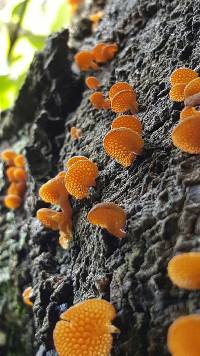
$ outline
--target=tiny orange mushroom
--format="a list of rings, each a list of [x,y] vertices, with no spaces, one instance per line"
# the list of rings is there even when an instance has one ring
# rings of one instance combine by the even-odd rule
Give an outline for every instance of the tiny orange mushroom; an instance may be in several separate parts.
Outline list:
[[[104,43],[99,43],[93,48],[92,53],[91,51],[93,57],[97,63],[104,63],[108,60],[107,59],[104,54],[103,51],[104,47],[105,49],[106,44]]]
[[[82,131],[82,130],[76,127],[71,127],[70,132],[70,133],[72,140],[76,140],[80,139]]]
[[[57,222],[58,228],[60,231],[60,235],[62,235],[62,238],[66,240],[66,245],[72,237],[72,223],[71,219],[72,215],[72,211],[71,206],[69,200],[69,196],[68,192],[65,187],[64,181],[66,172],[60,172],[55,178],[51,179],[40,187],[39,191],[39,195],[43,201],[53,204],[58,204],[61,208],[63,212],[57,212],[52,216],[49,212],[49,218]],[[41,216],[41,211],[38,216]]]
[[[123,127],[128,128],[140,134],[142,133],[142,127],[141,123],[137,117],[132,115],[122,115],[115,118],[112,123],[111,128],[112,129]]]
[[[59,229],[57,221],[55,219],[56,214],[62,214],[59,212],[57,212],[51,209],[47,208],[42,208],[37,211],[37,215],[36,216],[37,218],[44,226],[53,230],[57,230]]]
[[[108,202],[105,202],[97,204],[88,212],[87,218],[92,225],[96,225],[106,229],[109,233],[120,239],[125,237],[126,233],[125,234],[124,228],[126,221],[126,214],[124,210],[119,206],[114,203]]]
[[[181,83],[186,85],[187,84],[194,79],[198,77],[198,73],[193,70],[189,68],[181,67],[182,68],[178,68],[173,71],[170,77],[170,82],[172,86],[176,85],[177,84],[181,84]]]
[[[20,167],[16,167],[13,173],[16,181],[26,181],[26,173],[24,169]]]
[[[22,196],[25,190],[26,184],[25,186],[25,182],[12,182],[8,188],[6,192],[7,196],[8,195],[12,194]]]
[[[74,156],[70,158],[66,163],[66,168],[68,169],[75,163],[82,160],[86,161],[90,160],[86,157],[84,156]]]
[[[106,59],[108,62],[108,60],[112,60],[117,52],[118,51],[118,47],[116,43],[112,43],[110,44],[106,44],[104,48],[103,49],[103,55]]]
[[[119,128],[113,129],[108,132],[104,138],[103,142],[103,146],[107,154],[116,160],[117,162],[125,167],[127,167],[131,165],[137,155],[141,154],[142,150],[143,150],[144,142],[141,136],[137,133],[128,128],[123,128]]]
[[[32,287],[27,287],[24,291],[22,295],[23,297],[24,303],[30,306],[33,306],[33,304],[31,300],[30,301],[30,297],[32,292]]]
[[[99,11],[95,13],[90,15],[89,18],[93,23],[92,27],[93,31],[95,31],[97,27],[99,22],[102,18],[104,15],[104,11]]]
[[[62,313],[60,317],[62,320],[58,321],[53,332],[53,338],[56,350],[60,356],[66,356],[70,355],[73,356],[86,355],[99,356],[97,355],[106,356],[110,354],[112,346],[112,333],[118,333],[119,331],[116,327],[111,324],[112,320],[117,316],[114,308],[108,301],[97,299],[90,299],[79,303],[69,308],[66,312]]]
[[[168,330],[167,341],[168,348],[172,356],[199,356],[200,350],[200,337],[199,339],[200,331],[200,315],[196,314],[190,314],[192,315],[182,316],[177,318],[170,326]]]
[[[12,166],[10,168],[9,166],[6,170],[6,175],[9,182],[16,182],[15,172],[16,168],[17,167]]]
[[[18,154],[14,159],[14,163],[16,167],[24,168],[25,164],[25,160],[23,155],[22,154]]]
[[[14,160],[17,155],[13,150],[7,149],[1,152],[1,159],[7,163],[7,165],[11,166],[14,165]]]
[[[66,173],[65,178],[65,186],[68,192],[77,199],[83,199],[87,197],[88,197],[89,192],[88,191],[91,186],[95,186],[96,184],[95,179],[97,178],[98,174],[98,168],[96,164],[88,159],[85,160],[79,159],[73,164],[72,164]]]
[[[137,104],[135,95],[133,91],[131,90],[122,90],[113,97],[111,101],[111,108],[113,112],[117,113],[121,113],[129,110],[133,113],[137,112],[138,107]]]
[[[22,200],[20,196],[15,194],[9,194],[4,197],[4,203],[5,207],[6,207],[10,209],[15,209],[20,207]]]
[[[198,115],[195,115],[181,121],[173,130],[172,133],[172,139],[174,146],[175,146],[185,152],[192,154],[199,154],[200,152],[200,119]]]
[[[184,92],[185,101],[184,102],[186,106],[196,106],[200,104],[200,78],[196,78],[189,82],[186,86]]]
[[[75,61],[77,65],[81,71],[86,71],[90,69],[90,68],[94,69],[98,69],[98,68],[97,64],[93,61],[93,55],[88,51],[84,50],[79,52],[75,55]]]
[[[200,111],[199,111],[194,107],[193,107],[188,106],[184,107],[180,113],[180,119],[181,121],[188,118],[192,116],[196,116],[200,117]]]
[[[171,100],[173,101],[180,102],[184,101],[184,93],[185,85],[187,84],[183,83],[181,83],[174,85],[170,90],[169,95]]]
[[[169,261],[168,268],[168,273],[169,277],[173,283],[174,284],[180,288],[184,288],[190,290],[200,289],[200,252],[191,252],[187,253],[183,253],[175,256]]]
[[[120,92],[120,91],[125,90],[130,90],[134,92],[136,98],[136,94],[133,89],[131,85],[126,82],[117,82],[113,85],[112,86],[109,91],[109,99],[112,100],[114,96]]]
[[[100,83],[97,78],[93,76],[90,76],[86,78],[85,83],[89,89],[95,89],[95,90],[99,88],[100,87]]]
[[[94,92],[94,93],[90,95],[89,99],[91,103],[94,107],[94,108],[99,109],[103,109],[108,110],[110,107],[110,103],[109,99],[104,99],[104,97],[102,93],[100,92]]]

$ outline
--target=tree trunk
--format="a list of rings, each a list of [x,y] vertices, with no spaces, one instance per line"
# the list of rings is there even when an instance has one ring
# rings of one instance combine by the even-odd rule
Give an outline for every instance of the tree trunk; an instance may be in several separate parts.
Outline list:
[[[101,297],[111,302],[117,310],[117,317],[114,323],[122,332],[114,338],[112,356],[153,356],[168,355],[166,342],[167,328],[178,316],[196,312],[199,308],[199,293],[186,291],[174,287],[168,278],[166,269],[169,259],[177,253],[199,250],[200,218],[200,164],[198,156],[186,154],[173,147],[170,135],[171,130],[178,121],[183,104],[171,102],[169,98],[169,77],[172,71],[179,66],[186,66],[199,71],[200,5],[199,0],[111,0],[106,3],[104,17],[96,33],[91,34],[91,23],[84,17],[81,24],[73,33],[69,42],[67,30],[51,35],[44,51],[36,55],[13,110],[2,115],[0,126],[1,150],[7,147],[24,151],[27,163],[28,179],[24,205],[13,213],[1,206],[0,287],[0,353],[7,356],[56,355],[51,334],[62,310],[82,300],[93,297]],[[90,92],[84,86],[85,74],[74,71],[73,56],[81,48],[91,48],[98,42],[116,42],[120,48],[114,60],[105,65],[95,74],[100,81],[105,95],[115,81],[126,81],[136,88],[139,105],[139,117],[142,123],[145,146],[144,153],[138,157],[130,168],[126,169],[107,156],[102,145],[103,138],[108,131],[115,116],[111,111],[98,111],[92,108],[89,99]],[[100,171],[96,187],[91,189],[88,199],[80,200],[71,199],[73,210],[73,239],[68,250],[62,250],[58,243],[58,233],[44,228],[35,217],[37,209],[47,206],[38,198],[38,190],[41,185],[62,170],[66,161],[74,155],[84,155],[96,162]],[[94,204],[106,201],[116,202],[127,211],[126,236],[121,242],[104,230],[91,225],[86,218],[87,213]],[[26,308],[21,300],[21,295],[26,286],[33,286],[33,310]],[[80,140],[72,141],[68,129],[73,126],[83,129]],[[6,190],[5,167],[1,163],[0,172],[2,178],[0,185],[2,197]]]

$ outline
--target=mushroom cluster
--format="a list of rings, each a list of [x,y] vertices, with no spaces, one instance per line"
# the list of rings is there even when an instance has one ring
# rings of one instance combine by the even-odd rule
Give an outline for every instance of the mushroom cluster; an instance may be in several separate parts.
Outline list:
[[[8,188],[7,189],[6,194],[4,198],[4,204],[7,208],[12,209],[16,209],[20,207],[22,203],[22,201],[26,186],[26,182],[25,161],[24,157],[22,154],[18,154],[12,150],[8,149],[7,149],[1,152],[1,159],[5,162],[7,167],[6,170],[6,176],[9,182],[10,183]]]
[[[200,154],[200,112],[194,107],[200,105],[200,78],[198,77],[198,73],[188,68],[178,68],[171,74],[170,80],[172,87],[169,94],[171,100],[180,102],[184,100],[185,107],[182,110],[180,114],[180,121],[177,126],[173,129],[172,134],[172,140],[174,145],[178,148],[185,152],[192,154]]]
[[[61,213],[60,211],[56,211],[52,209],[46,208],[39,209],[37,212],[37,218],[44,226],[53,230],[59,230],[59,243],[64,249],[68,249],[69,242],[72,238],[72,211],[69,199],[69,194],[65,187],[65,172],[60,172],[56,177],[43,184],[39,190],[39,196],[44,202],[49,203],[53,205],[58,205],[61,209]]]
[[[80,70],[81,71],[87,71],[91,69],[95,70],[99,69],[99,64],[103,64],[113,59],[118,51],[118,47],[116,43],[98,43],[91,51],[87,50],[83,50],[77,53],[74,58],[76,64]]]
[[[28,287],[24,290],[24,291],[22,295],[24,303],[27,304],[27,305],[32,307],[33,305],[32,301],[30,299],[32,292],[32,287],[30,286]]]

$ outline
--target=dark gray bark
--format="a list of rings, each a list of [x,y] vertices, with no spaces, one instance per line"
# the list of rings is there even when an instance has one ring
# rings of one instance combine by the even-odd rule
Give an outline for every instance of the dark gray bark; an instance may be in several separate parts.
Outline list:
[[[168,325],[179,316],[199,311],[199,292],[186,292],[173,286],[167,276],[166,267],[169,260],[174,254],[186,251],[198,251],[200,238],[200,166],[199,157],[183,153],[173,147],[170,136],[171,129],[178,121],[180,111],[184,104],[171,103],[168,95],[170,74],[177,66],[186,66],[199,71],[200,5],[199,0],[159,0],[111,0],[106,4],[104,17],[96,33],[82,40],[90,32],[89,21],[82,20],[85,33],[79,29],[73,34],[72,43],[77,49],[91,47],[98,42],[112,41],[119,43],[119,52],[113,61],[103,66],[97,74],[105,94],[113,83],[120,80],[127,81],[136,88],[139,105],[139,116],[142,122],[145,150],[129,169],[124,169],[106,155],[101,143],[115,116],[111,111],[103,112],[94,110],[89,103],[89,91],[84,88],[84,75],[75,74],[72,66],[75,49],[67,48],[68,32],[64,31],[49,38],[45,50],[34,58],[29,74],[11,113],[5,115],[0,125],[1,135],[1,149],[7,146],[24,147],[28,172],[28,187],[23,207],[13,214],[1,207],[1,245],[0,270],[2,277],[0,281],[0,290],[3,297],[0,303],[1,323],[0,330],[7,335],[7,345],[2,348],[2,355],[32,355],[39,349],[38,355],[54,355],[53,349],[52,332],[61,310],[86,298],[102,296],[114,305],[118,314],[115,323],[121,330],[121,334],[114,338],[113,356],[154,356],[167,355],[166,336]],[[88,199],[81,201],[71,200],[73,209],[73,240],[68,251],[62,250],[57,243],[58,234],[42,227],[35,218],[36,210],[45,205],[38,199],[38,187],[62,169],[65,161],[72,156],[80,154],[87,156],[96,162],[100,170],[96,188],[92,189]],[[103,201],[113,201],[124,207],[127,213],[127,237],[120,242],[106,232],[89,224],[85,215],[94,204]],[[21,291],[28,285],[33,286],[33,313],[24,308],[20,300]],[[82,127],[83,134],[79,142],[71,141],[69,131],[70,126]],[[1,181],[1,195],[5,190],[5,181]]]

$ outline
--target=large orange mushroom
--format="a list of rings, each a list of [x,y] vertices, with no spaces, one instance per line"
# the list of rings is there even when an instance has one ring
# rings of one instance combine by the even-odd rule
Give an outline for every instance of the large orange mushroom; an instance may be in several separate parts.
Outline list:
[[[194,115],[181,121],[173,130],[172,133],[172,140],[174,145],[178,148],[185,152],[192,154],[199,154],[200,152],[200,119],[198,115]]]
[[[116,117],[113,121],[111,127],[111,129],[119,128],[123,127],[128,128],[140,134],[142,133],[142,125],[138,118],[136,116],[132,115],[123,115]]]
[[[103,146],[107,154],[113,158],[119,163],[125,167],[130,166],[135,159],[136,155],[141,154],[142,150],[143,150],[144,142],[142,138],[139,134],[128,128],[121,127],[123,128],[119,128],[113,129],[108,132],[104,138],[103,142]]]
[[[114,203],[110,202],[105,202],[97,204],[88,212],[87,218],[92,225],[96,225],[106,229],[107,231],[116,237],[120,239],[124,237],[125,237],[126,233],[125,234],[124,228],[126,221],[126,214],[124,210],[119,206]]]
[[[182,316],[176,319],[170,326],[168,331],[167,342],[168,348],[172,356],[200,356],[200,315],[196,314],[190,314],[192,315]]]
[[[187,253],[183,253],[175,256],[169,261],[168,268],[168,273],[169,277],[173,283],[174,284],[180,288],[184,288],[190,290],[200,289],[200,252],[191,252]]]
[[[60,356],[81,356],[85,355],[100,356],[109,356],[112,348],[112,333],[117,333],[120,331],[110,323],[115,318],[116,314],[114,307],[108,301],[97,299],[90,299],[79,303],[71,307],[61,315],[61,320],[57,322],[53,333],[53,337],[56,350]]]
[[[89,193],[89,188],[96,185],[95,179],[97,178],[98,174],[98,168],[96,164],[88,159],[78,159],[75,163],[70,166],[65,176],[65,186],[68,192],[77,199],[83,199],[87,197]]]

